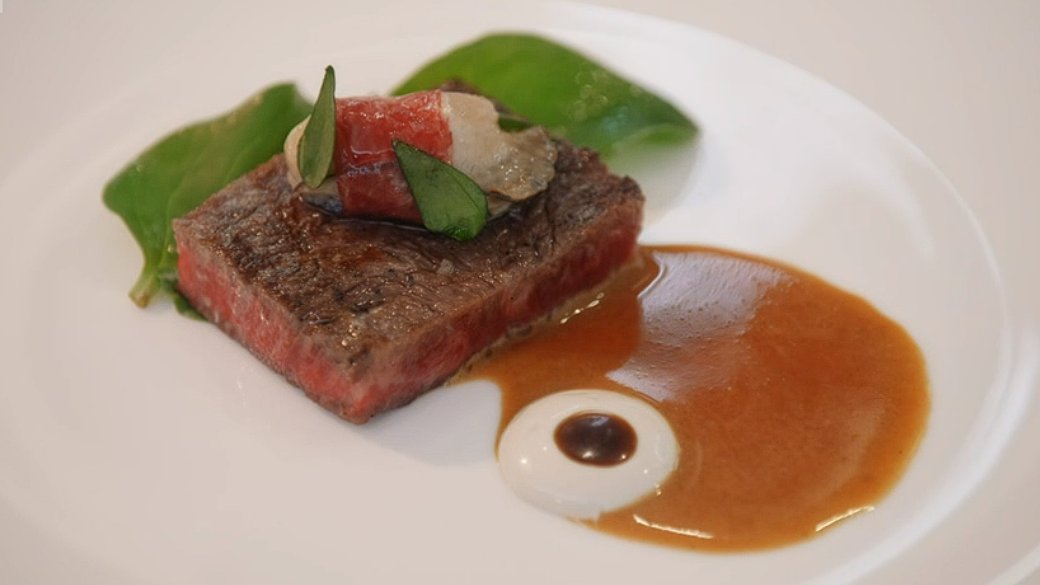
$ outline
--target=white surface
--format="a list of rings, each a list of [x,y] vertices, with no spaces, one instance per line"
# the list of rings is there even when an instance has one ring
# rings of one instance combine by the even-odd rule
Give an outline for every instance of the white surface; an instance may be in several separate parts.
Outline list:
[[[518,496],[547,511],[569,518],[594,520],[604,513],[632,504],[657,491],[677,466],[679,448],[668,421],[651,403],[613,391],[594,389],[574,389],[554,393],[528,404],[513,417],[503,431],[497,447],[497,458],[503,479]],[[555,435],[557,427],[571,416],[589,412],[616,416],[630,425],[635,434],[637,447],[634,453],[618,464],[603,466],[577,462],[557,446]]]
[[[782,64],[709,34],[628,15],[571,6],[532,6],[430,14],[412,3],[384,6],[313,2],[328,19],[274,1],[249,3],[250,24],[231,3],[32,3],[13,0],[0,16],[0,213],[2,293],[10,317],[0,335],[5,367],[0,399],[0,579],[13,583],[356,582],[545,582],[603,574],[607,583],[642,580],[651,570],[656,582],[768,582],[1015,583],[1033,573],[1040,558],[1040,509],[1033,494],[1040,481],[1040,410],[1036,405],[1038,277],[1035,268],[1037,197],[1038,8],[1034,3],[964,6],[827,3],[639,3],[639,9],[703,24],[784,57],[839,84],[891,120],[939,163],[967,204],[966,209],[919,152],[849,98]],[[926,440],[905,479],[875,513],[846,523],[813,542],[768,553],[717,556],[672,551],[615,540],[539,513],[515,499],[498,478],[490,452],[498,405],[490,387],[470,387],[432,394],[415,405],[359,430],[315,408],[212,329],[177,318],[168,310],[137,311],[123,296],[136,274],[138,255],[119,223],[99,205],[101,184],[139,149],[178,124],[218,112],[274,79],[299,79],[313,93],[321,66],[332,61],[356,93],[384,90],[425,58],[490,26],[536,29],[568,41],[668,95],[699,118],[706,130],[695,161],[675,156],[666,170],[639,177],[654,196],[646,239],[722,244],[794,262],[866,296],[906,325],[927,352],[936,401]]]

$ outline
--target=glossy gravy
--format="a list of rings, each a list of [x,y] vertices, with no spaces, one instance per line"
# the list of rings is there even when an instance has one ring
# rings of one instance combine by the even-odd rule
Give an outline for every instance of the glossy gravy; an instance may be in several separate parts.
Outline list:
[[[681,448],[678,468],[656,494],[585,524],[621,536],[680,547],[717,550],[742,550],[777,546],[812,536],[845,519],[872,508],[902,474],[922,434],[929,406],[925,367],[918,347],[903,329],[860,298],[794,268],[760,259],[707,248],[651,247],[640,249],[640,260],[556,324],[504,348],[470,372],[470,377],[492,378],[504,391],[500,432],[523,406],[544,395],[573,388],[602,388],[641,396],[655,405],[671,424]]]

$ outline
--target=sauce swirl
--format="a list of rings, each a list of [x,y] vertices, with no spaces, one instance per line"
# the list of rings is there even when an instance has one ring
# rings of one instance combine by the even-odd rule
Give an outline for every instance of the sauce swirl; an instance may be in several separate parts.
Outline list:
[[[650,400],[670,423],[680,446],[679,466],[655,494],[583,524],[616,535],[678,547],[713,550],[745,550],[780,546],[812,536],[859,512],[870,510],[890,489],[906,467],[924,429],[929,405],[926,371],[920,350],[904,329],[862,299],[799,270],[759,258],[700,247],[644,247],[638,253],[637,262],[555,323],[499,350],[492,359],[476,365],[468,376],[495,380],[503,392],[501,430],[521,408],[540,397],[571,388],[605,388]]]

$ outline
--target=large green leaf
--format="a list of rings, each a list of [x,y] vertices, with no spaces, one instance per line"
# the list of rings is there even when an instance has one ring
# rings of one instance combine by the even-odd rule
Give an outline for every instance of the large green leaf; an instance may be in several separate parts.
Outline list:
[[[291,83],[271,87],[251,97],[232,111],[220,117],[186,127],[164,138],[140,155],[106,185],[103,195],[104,204],[122,218],[142,249],[145,264],[129,296],[143,307],[160,291],[168,293],[182,310],[188,305],[175,289],[177,253],[171,226],[171,220],[185,214],[221,188],[282,150],[282,145],[288,131],[310,113],[311,105]]]
[[[460,80],[522,115],[577,144],[608,153],[623,144],[646,139],[685,140],[696,136],[697,126],[672,105],[650,92],[626,80],[570,49],[540,37],[526,34],[493,34],[457,48],[427,64],[394,90],[395,95],[436,87],[447,81]]]

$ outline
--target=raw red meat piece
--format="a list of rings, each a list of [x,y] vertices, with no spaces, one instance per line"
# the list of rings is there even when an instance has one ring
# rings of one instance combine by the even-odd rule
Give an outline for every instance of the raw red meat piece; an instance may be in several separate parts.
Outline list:
[[[424,91],[397,97],[339,98],[336,102],[337,127],[334,169],[344,214],[356,217],[396,218],[421,225],[422,221],[392,149],[392,139],[398,139],[450,163],[452,137],[449,126],[442,112],[442,93],[438,91]]]

